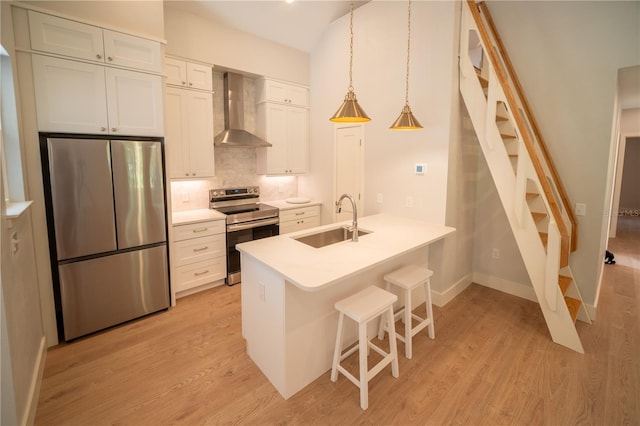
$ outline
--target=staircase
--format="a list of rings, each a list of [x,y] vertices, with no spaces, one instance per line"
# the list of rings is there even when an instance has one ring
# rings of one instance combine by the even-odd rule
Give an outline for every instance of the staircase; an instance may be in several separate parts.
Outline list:
[[[485,4],[467,0],[462,7],[460,43],[460,90],[489,168],[553,341],[580,353],[585,353],[575,326],[576,319],[591,323],[569,265],[569,258],[577,246],[577,231],[576,220],[566,194],[508,56],[494,26]]]

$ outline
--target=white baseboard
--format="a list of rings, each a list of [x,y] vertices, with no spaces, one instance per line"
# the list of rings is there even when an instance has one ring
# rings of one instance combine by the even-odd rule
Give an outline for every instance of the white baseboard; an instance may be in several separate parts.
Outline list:
[[[483,273],[475,272],[472,274],[473,278],[473,282],[505,293],[519,297],[538,303],[537,298],[533,289],[529,284],[524,284],[511,281],[489,275]]]
[[[442,307],[452,300],[469,286],[472,282],[472,274],[467,274],[462,278],[447,289],[442,292],[431,291],[432,295],[432,304],[433,304],[439,307]]]
[[[21,425],[33,425],[34,423],[38,402],[46,358],[46,353],[47,349],[45,336],[42,336],[38,353],[29,389],[29,393],[27,398],[22,417]]]

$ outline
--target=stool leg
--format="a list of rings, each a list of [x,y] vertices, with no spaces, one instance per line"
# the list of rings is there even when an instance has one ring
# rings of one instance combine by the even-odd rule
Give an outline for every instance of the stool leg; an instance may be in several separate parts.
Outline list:
[[[393,377],[398,378],[399,376],[399,367],[397,351],[397,340],[395,331],[394,316],[393,307],[391,306],[388,311],[388,316],[390,323],[389,331],[390,347],[390,352],[393,356],[392,361],[392,373]]]
[[[412,359],[412,306],[411,289],[405,289],[405,307],[404,314],[405,330],[404,334],[405,338],[405,355],[407,359]]]
[[[344,314],[340,311],[336,337],[336,341],[335,345],[333,361],[332,365],[331,378],[332,382],[336,382],[338,377],[338,370],[337,368],[340,362],[340,358],[342,350],[342,344],[343,324]]]
[[[427,317],[430,322],[428,326],[428,334],[431,339],[435,339],[435,332],[433,312],[432,307],[430,287],[430,281],[428,278],[425,285],[425,301],[427,313]]]
[[[378,337],[379,341],[384,339],[385,330],[385,326],[389,327],[391,323],[385,324],[385,317],[383,314],[380,319],[380,322],[378,332]],[[390,292],[390,286],[391,286],[389,282],[387,282],[386,285],[386,290]],[[395,318],[391,320],[394,322]]]
[[[359,323],[359,365],[360,399],[360,404],[362,409],[365,410],[368,408],[368,374],[367,355],[368,351],[367,332],[367,322]]]

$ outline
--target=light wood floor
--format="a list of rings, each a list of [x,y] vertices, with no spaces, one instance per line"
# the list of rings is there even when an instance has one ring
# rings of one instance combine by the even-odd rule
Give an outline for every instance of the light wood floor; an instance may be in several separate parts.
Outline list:
[[[593,325],[577,324],[587,354],[581,355],[552,343],[537,304],[474,284],[443,308],[435,308],[436,340],[426,338],[426,332],[415,339],[413,360],[400,359],[400,377],[395,379],[385,370],[370,382],[369,410],[362,412],[356,387],[342,376],[334,385],[327,373],[288,401],[283,400],[245,353],[245,345],[240,333],[240,288],[224,286],[181,299],[175,309],[48,351],[36,418],[36,425],[91,425],[292,424],[371,424],[572,425],[640,425],[640,219],[620,224],[618,238],[610,242],[609,249],[615,253],[617,265],[606,265],[597,319]]]

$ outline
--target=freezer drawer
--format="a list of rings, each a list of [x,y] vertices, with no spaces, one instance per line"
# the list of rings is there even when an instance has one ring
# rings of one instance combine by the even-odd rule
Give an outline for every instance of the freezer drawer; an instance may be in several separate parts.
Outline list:
[[[65,340],[71,339],[169,307],[167,251],[166,244],[155,247],[83,261],[59,265],[60,287]]]

